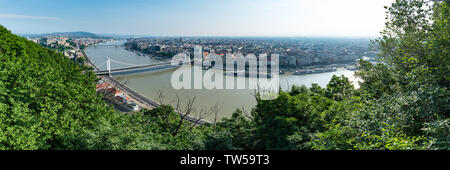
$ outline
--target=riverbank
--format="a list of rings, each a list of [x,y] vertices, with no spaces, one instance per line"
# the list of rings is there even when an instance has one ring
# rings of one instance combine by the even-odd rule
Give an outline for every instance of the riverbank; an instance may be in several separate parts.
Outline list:
[[[338,64],[318,65],[309,66],[301,67],[280,67],[280,71],[282,71],[284,75],[285,74],[300,75],[315,74],[320,73],[333,72],[337,71],[338,68],[343,68],[350,71],[355,71],[356,69],[356,64],[352,63],[338,63]]]
[[[140,51],[133,49],[131,49],[126,46],[124,46],[124,49],[128,51],[132,52],[140,56],[147,56],[153,59],[163,61],[163,62],[166,61],[170,61],[171,59],[171,57],[169,58],[166,56],[159,55],[159,56],[156,54],[150,54],[144,53]]]

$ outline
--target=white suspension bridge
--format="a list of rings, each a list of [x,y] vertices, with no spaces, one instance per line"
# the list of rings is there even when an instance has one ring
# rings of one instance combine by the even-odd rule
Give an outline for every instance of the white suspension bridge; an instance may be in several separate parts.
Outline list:
[[[103,63],[98,66],[94,65],[88,57],[87,61],[94,69],[94,73],[102,77],[106,80],[116,85],[116,87],[127,93],[130,97],[151,108],[155,108],[161,105],[149,99],[132,89],[124,85],[110,76],[114,73],[137,72],[135,71],[138,70],[143,69],[143,71],[149,71],[149,69],[154,71],[172,67],[172,68],[180,66],[187,62],[185,57],[185,61],[181,61],[177,62],[175,61],[152,64],[144,65],[139,65],[127,63],[107,58],[107,61]],[[187,120],[197,125],[202,125],[208,123],[212,123],[209,121],[200,119],[189,115],[184,115],[183,119]],[[129,66],[131,67],[116,69],[111,69],[111,62],[117,63]],[[98,69],[106,64],[107,70]],[[177,63],[179,64],[172,64],[172,62]],[[180,115],[182,114],[177,111]]]
[[[148,64],[141,65],[128,63],[107,58],[107,60],[103,63],[98,66],[96,66],[96,70],[93,72],[97,75],[106,75],[119,74],[132,73],[144,71],[156,71],[164,69],[166,69],[178,67],[184,64],[186,62],[182,61],[178,62],[180,63],[174,63],[173,61],[167,62]],[[111,66],[111,62],[118,64],[128,66],[124,68],[122,68],[112,69]],[[103,67],[106,63],[106,70],[100,70],[99,68]]]

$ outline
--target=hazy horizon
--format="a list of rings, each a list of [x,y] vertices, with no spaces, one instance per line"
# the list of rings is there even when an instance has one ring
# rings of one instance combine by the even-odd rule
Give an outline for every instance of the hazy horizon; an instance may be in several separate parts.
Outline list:
[[[251,36],[232,36],[234,35],[226,36],[218,35],[210,36],[206,35],[202,36],[202,35],[197,36],[173,35],[149,35],[129,34],[125,34],[103,33],[96,33],[85,31],[70,31],[66,32],[55,32],[33,33],[16,33],[17,35],[22,36],[36,36],[48,34],[59,33],[70,33],[83,32],[90,33],[101,36],[106,37],[110,37],[114,38],[119,37],[143,38],[181,38],[179,37],[186,38],[288,38],[292,39],[301,38],[318,38],[316,39],[324,38],[349,39],[362,39],[379,38],[379,36],[331,36],[333,35],[325,36],[316,35],[306,36],[288,36],[290,35],[282,36],[257,36],[259,35]]]
[[[71,1],[35,0],[31,1],[17,0],[0,0],[0,24],[17,34],[38,34],[58,32],[76,32],[80,31],[101,34],[128,35],[146,37],[273,37],[356,37],[367,38],[378,37],[380,31],[384,28],[385,16],[385,10],[383,6],[389,5],[394,0],[370,0],[366,1],[354,0],[344,0],[340,1],[324,0],[311,1],[305,0],[281,0],[277,1],[263,0],[216,0],[212,1],[202,0],[185,1],[181,0],[155,1],[136,0],[124,1],[109,1],[93,0]]]

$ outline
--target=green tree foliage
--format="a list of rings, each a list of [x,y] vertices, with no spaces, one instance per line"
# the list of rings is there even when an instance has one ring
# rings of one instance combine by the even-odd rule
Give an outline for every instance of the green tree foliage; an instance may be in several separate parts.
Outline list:
[[[350,96],[351,96],[352,90],[354,90],[354,88],[347,77],[343,76],[339,77],[335,75],[333,75],[332,78],[327,86],[326,92],[326,96],[332,99],[339,101]]]
[[[336,124],[329,124],[329,130],[317,134],[312,142],[314,148],[321,149],[450,149],[449,124],[449,94],[448,90],[449,62],[448,51],[449,45],[448,1],[430,3],[418,0],[397,0],[391,7],[387,7],[387,18],[386,29],[382,32],[382,37],[373,42],[374,47],[378,48],[381,52],[379,56],[381,63],[377,64],[361,61],[360,70],[355,74],[362,79],[361,88],[354,93],[361,98],[360,109],[343,111],[347,118],[337,117]]]
[[[251,149],[255,147],[255,139],[253,134],[255,130],[254,122],[252,122],[249,118],[245,116],[241,110],[237,110],[237,111],[233,113],[231,118],[225,118],[220,122],[216,124],[213,128],[213,132],[208,134],[204,144],[206,149],[231,150],[236,150]]]
[[[362,67],[360,74],[367,83],[363,85],[364,90],[375,89],[380,86],[386,89],[387,93],[379,91],[375,101],[374,113],[384,117],[389,126],[393,125],[403,133],[409,136],[419,136],[428,134],[428,139],[433,141],[431,147],[450,149],[449,126],[449,90],[449,55],[448,51],[450,46],[449,33],[449,1],[444,1],[431,3],[419,0],[398,0],[390,7],[386,7],[389,20],[386,24],[386,28],[382,33],[382,38],[376,40],[375,46],[381,50],[380,59],[383,63],[375,66]],[[438,130],[441,134],[429,133]],[[376,82],[382,82],[386,85],[381,85]],[[369,69],[376,73],[369,73]],[[381,80],[375,80],[378,76]],[[379,76],[380,72],[384,77]]]
[[[76,148],[78,144],[77,139],[80,135],[80,133],[94,126],[99,122],[97,118],[107,116],[112,113],[107,111],[107,107],[96,94],[94,81],[95,77],[92,73],[82,74],[82,69],[60,54],[44,48],[32,42],[14,35],[4,28],[0,27],[0,123],[1,129],[0,136],[0,148],[7,149],[43,149]]]

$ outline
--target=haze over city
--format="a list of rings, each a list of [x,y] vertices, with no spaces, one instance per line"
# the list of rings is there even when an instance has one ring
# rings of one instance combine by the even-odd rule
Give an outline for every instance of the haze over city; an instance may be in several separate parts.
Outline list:
[[[197,0],[189,1],[177,0],[153,1],[138,0],[116,1],[83,0],[79,1],[70,0],[66,1],[48,0],[44,1],[14,0],[0,0],[0,22],[14,33],[21,34],[31,34],[55,32],[84,31],[96,33],[104,33],[149,36],[358,36],[371,37],[378,36],[384,25],[385,10],[383,6],[389,5],[394,0],[342,0],[338,1],[332,0],[280,0],[276,1],[264,0]]]

